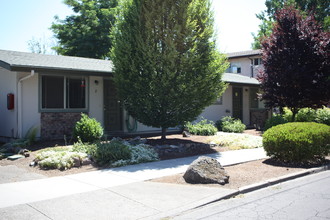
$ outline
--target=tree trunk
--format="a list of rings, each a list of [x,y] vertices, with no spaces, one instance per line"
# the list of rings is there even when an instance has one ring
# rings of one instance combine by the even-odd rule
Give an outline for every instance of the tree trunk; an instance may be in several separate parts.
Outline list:
[[[299,110],[298,108],[291,108],[292,114],[292,122],[295,122],[295,117]]]
[[[166,132],[167,128],[162,127],[162,131],[160,132],[162,132],[161,136],[161,140],[166,140]]]

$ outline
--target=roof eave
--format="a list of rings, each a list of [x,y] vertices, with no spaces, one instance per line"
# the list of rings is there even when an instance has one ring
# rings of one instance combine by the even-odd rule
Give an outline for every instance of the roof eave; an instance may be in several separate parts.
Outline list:
[[[0,61],[0,67],[1,67],[10,71],[12,71],[11,65],[1,60]]]
[[[37,72],[62,72],[87,75],[108,76],[111,75],[111,77],[113,73],[109,71],[100,71],[81,69],[63,68],[51,67],[35,66],[15,65],[9,65],[10,68],[7,70],[22,72],[31,72],[29,71],[34,70]]]
[[[253,86],[257,87],[260,86],[260,83],[256,84],[257,83],[246,83],[238,82],[228,81],[224,81],[226,82],[230,84],[230,85],[245,86]]]

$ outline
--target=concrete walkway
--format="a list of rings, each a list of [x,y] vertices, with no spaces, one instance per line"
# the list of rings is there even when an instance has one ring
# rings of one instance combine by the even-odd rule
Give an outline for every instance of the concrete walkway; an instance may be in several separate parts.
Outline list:
[[[161,161],[116,168],[57,177],[12,183],[0,184],[0,219],[72,219],[76,218],[83,219],[127,219],[152,218],[165,212],[176,212],[181,211],[201,205],[220,197],[231,193],[234,190],[208,187],[182,186],[171,184],[144,182],[146,180],[185,172],[189,164],[199,156]],[[230,151],[214,154],[206,155],[217,159],[224,166],[258,159],[267,158],[263,148],[251,149],[234,151]]]

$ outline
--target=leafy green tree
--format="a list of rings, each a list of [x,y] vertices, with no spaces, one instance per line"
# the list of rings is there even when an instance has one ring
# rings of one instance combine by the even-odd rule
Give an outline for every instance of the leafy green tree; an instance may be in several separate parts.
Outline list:
[[[61,20],[57,17],[55,17],[56,21],[52,24],[51,29],[59,42],[59,45],[53,48],[60,54],[65,55],[104,59],[109,57],[109,53],[112,45],[110,34],[113,24],[115,21],[115,9],[117,5],[117,0],[64,0],[65,4],[71,7],[75,14],[67,17],[63,20]]]
[[[294,5],[298,9],[304,12],[305,15],[313,11],[315,18],[323,27],[325,31],[330,31],[330,7],[329,0],[266,0],[265,4],[267,9],[256,15],[259,20],[261,20],[261,24],[259,26],[259,30],[257,34],[252,33],[254,40],[251,47],[254,49],[260,49],[262,40],[266,37],[270,36],[274,24],[276,11],[283,8],[286,5]]]
[[[264,67],[264,71],[259,75],[259,79],[263,92],[261,95],[265,102],[266,106],[270,108],[275,107],[288,107],[292,112],[292,121],[294,121],[296,114],[300,108],[308,107],[313,108],[317,108],[329,105],[330,89],[330,59],[329,55],[330,47],[330,33],[322,30],[312,15],[305,17],[301,15],[300,11],[290,6],[280,10],[275,15],[276,22],[271,35],[262,43]]]
[[[115,65],[114,78],[118,89],[119,95],[123,102],[126,109],[132,116],[145,125],[162,128],[162,139],[166,139],[166,132],[167,128],[176,126],[195,119],[203,110],[207,106],[211,105],[224,90],[227,85],[221,80],[222,74],[228,66],[225,56],[217,52],[215,42],[213,27],[213,15],[210,9],[210,0],[130,0],[121,6],[116,26],[113,33],[114,39],[111,59]]]

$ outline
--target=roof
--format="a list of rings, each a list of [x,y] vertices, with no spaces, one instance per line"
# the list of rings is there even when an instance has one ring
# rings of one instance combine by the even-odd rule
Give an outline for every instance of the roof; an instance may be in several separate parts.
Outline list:
[[[244,57],[251,56],[261,55],[262,51],[261,53],[261,50],[247,50],[249,51],[244,51],[229,53],[227,53],[227,57],[230,58]]]
[[[26,70],[30,69],[39,70],[57,70],[83,72],[88,72],[111,73],[113,68],[112,62],[108,60],[104,60],[88,58],[74,57],[70,56],[50,55],[21,52],[14,51],[0,50],[0,66],[5,68],[9,70],[18,71]]]
[[[224,73],[223,78],[224,81],[230,83],[243,84],[254,85],[258,85],[260,84],[258,80],[252,77],[249,77],[245,76],[235,73]]]

